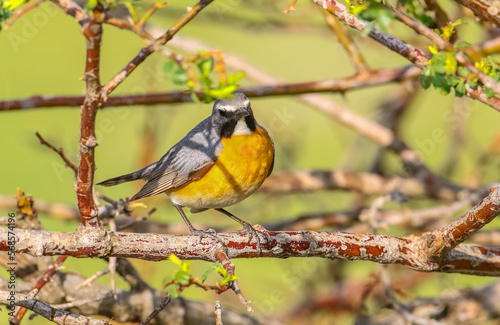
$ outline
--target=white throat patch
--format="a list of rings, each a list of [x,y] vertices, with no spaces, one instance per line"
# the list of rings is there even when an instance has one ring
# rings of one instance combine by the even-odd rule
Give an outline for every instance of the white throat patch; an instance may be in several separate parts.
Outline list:
[[[238,121],[236,125],[234,130],[233,135],[250,135],[252,132],[249,128],[246,122],[244,117],[239,120]]]

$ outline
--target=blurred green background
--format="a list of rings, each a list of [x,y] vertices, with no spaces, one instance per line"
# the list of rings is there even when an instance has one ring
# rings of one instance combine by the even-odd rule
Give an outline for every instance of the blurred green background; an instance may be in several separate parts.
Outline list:
[[[310,2],[299,2],[294,12],[283,14],[287,1],[266,2],[262,1],[247,2],[226,0],[211,5],[178,34],[198,39],[210,46],[237,55],[283,81],[292,82],[319,80],[348,76],[355,71],[339,43],[323,21],[322,13]],[[83,76],[86,45],[76,22],[49,2],[22,17],[10,29],[0,31],[0,100],[28,97],[32,95],[67,95],[84,94]],[[79,126],[79,107],[2,112],[0,118],[0,194],[15,196],[17,186],[37,200],[76,205],[72,171],[64,167],[59,157],[41,145],[35,136],[37,131],[56,147],[62,147],[72,161],[77,161]],[[364,171],[370,168],[378,146],[293,97],[251,99],[257,121],[270,131],[276,146],[276,172],[295,169],[333,169]],[[153,120],[158,122],[156,151],[150,155],[157,159],[211,112],[211,104],[180,104],[122,108],[107,108],[99,112],[96,127],[99,145],[96,150],[97,181],[142,168],[141,143],[144,127]],[[438,174],[449,151],[454,129],[447,115],[457,103],[466,108],[464,145],[459,148],[459,164],[451,179],[460,183],[475,182],[475,169],[479,156],[486,151],[498,133],[500,115],[492,109],[467,99],[459,101],[450,95],[446,97],[431,89],[420,93],[403,116],[401,132],[404,140],[416,150],[422,150],[423,143],[435,129],[443,129],[447,137],[432,154],[422,158]],[[328,278],[338,262],[319,259],[253,259],[234,261],[242,290],[253,304],[256,317],[285,312],[300,301],[304,290],[320,285],[314,281],[319,277]],[[353,194],[333,191],[310,194],[267,197],[259,193],[228,210],[254,225],[295,218],[301,214],[349,209],[353,203]],[[101,61],[101,81],[106,82],[137,54],[145,43],[133,33],[105,25]],[[113,95],[178,90],[164,75],[162,68],[167,59],[159,54],[152,54],[116,91]],[[378,105],[398,94],[400,86],[393,84],[328,96],[354,110],[375,120],[381,113]],[[409,292],[414,295],[433,296],[447,289],[488,282],[493,279],[455,275],[437,275]],[[354,32],[350,32],[373,68],[402,66],[408,64],[404,59]],[[170,279],[175,266],[170,261],[150,262],[135,260],[134,264],[150,285],[158,288]],[[174,0],[154,15],[150,22],[167,29],[184,11],[187,2]],[[149,207],[159,208],[151,219],[163,222],[182,222],[165,197],[159,196],[142,200]],[[75,270],[89,276],[105,267],[106,263],[97,259],[79,260],[70,257],[64,264],[67,270]],[[380,266],[364,262],[349,262],[343,269],[352,279],[365,278]],[[211,227],[228,225],[238,229],[238,225],[216,213],[208,211],[191,217],[194,222],[202,222]],[[97,190],[115,199],[132,196],[140,186],[138,182]],[[77,225],[42,215],[40,219],[47,230],[72,232]],[[473,43],[483,37],[475,22],[471,20],[459,28],[460,37]],[[185,291],[182,297],[213,302],[216,295],[192,288]],[[396,24],[391,31],[424,48],[428,44]],[[219,297],[224,305],[244,310],[234,295],[229,292]],[[498,181],[498,170],[492,167],[481,176],[480,182]],[[196,261],[193,265],[193,273],[201,275],[210,263]],[[387,164],[394,173],[403,173],[397,161],[388,156]],[[293,117],[281,124],[272,123],[284,113]],[[151,5],[152,1],[140,1],[141,14]],[[407,203],[411,208],[430,204],[422,201]],[[50,324],[38,316],[31,324]],[[244,77],[239,84],[250,85],[254,82]],[[321,291],[332,290],[334,284],[317,289]],[[387,229],[387,234],[402,233],[397,229]],[[104,276],[99,282],[109,284],[109,276]],[[127,288],[126,284],[118,278],[119,287]],[[319,323],[328,323],[328,317],[318,319]],[[12,211],[0,211],[2,216]],[[7,317],[4,309],[0,317]]]

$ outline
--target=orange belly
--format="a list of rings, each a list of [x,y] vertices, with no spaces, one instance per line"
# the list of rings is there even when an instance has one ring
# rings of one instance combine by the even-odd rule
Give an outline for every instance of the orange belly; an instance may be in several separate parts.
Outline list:
[[[249,135],[239,135],[222,139],[223,148],[214,166],[201,178],[167,192],[173,203],[188,207],[197,209],[222,208],[236,203],[246,198],[258,189],[268,175],[274,161],[274,147],[271,139],[265,130],[259,127]]]

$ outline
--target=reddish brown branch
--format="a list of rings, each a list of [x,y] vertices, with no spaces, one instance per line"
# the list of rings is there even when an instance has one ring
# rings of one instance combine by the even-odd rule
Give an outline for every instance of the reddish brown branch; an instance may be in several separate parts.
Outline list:
[[[350,14],[345,6],[334,0],[312,0],[325,10],[335,16],[341,21],[347,25],[361,32],[367,28],[371,28],[368,36],[380,43],[389,49],[409,60],[422,70],[425,66],[425,64],[429,59],[421,50],[391,35],[381,33],[376,27],[369,26],[369,23],[358,18],[354,15]],[[471,98],[478,100],[499,111],[500,111],[500,98],[494,97],[488,99],[483,89],[471,90],[473,89],[467,89],[466,95]]]
[[[499,13],[500,9],[498,2],[491,0],[454,0],[459,4],[468,8],[473,11],[476,16],[481,20],[490,22],[500,27],[500,17]]]
[[[11,27],[20,17],[32,10],[36,8],[42,3],[46,0],[37,0],[37,1],[21,9],[17,9],[7,23],[4,28],[7,29]]]
[[[437,35],[435,31],[427,27],[417,20],[412,18],[397,10],[391,8],[396,18],[397,19],[418,33],[426,37],[434,43],[440,48],[449,51],[453,49],[453,45],[451,43]],[[499,84],[489,76],[483,73],[483,72],[476,68],[475,64],[470,61],[463,53],[458,52],[456,55],[456,60],[468,69],[482,82],[484,86],[492,88],[497,94],[500,94],[500,84]]]
[[[464,215],[443,228],[433,231],[431,236],[433,236],[432,243],[435,256],[439,258],[446,255],[449,251],[464,241],[476,232],[492,221],[494,218],[500,214],[500,192],[499,188],[490,190],[490,195]]]
[[[278,83],[274,84],[242,87],[238,89],[249,97],[260,97],[290,95],[296,95],[310,93],[343,93],[351,90],[380,85],[392,82],[398,82],[418,76],[420,70],[416,68],[408,67],[393,69],[385,69],[374,71],[361,75],[356,75],[344,78],[319,81],[314,81],[299,83]],[[66,107],[73,108],[77,107],[83,103],[84,96],[34,96],[26,99],[4,101],[0,101],[0,111],[22,110],[26,109],[37,108]],[[141,105],[167,104],[172,103],[192,102],[192,96],[187,92],[172,92],[168,93],[155,93],[143,95],[119,96],[109,97],[103,106],[108,107],[115,107]],[[198,98],[204,99],[204,93],[197,93]]]
[[[74,172],[76,178],[78,174],[78,167],[69,160],[65,155],[62,148],[57,149],[49,143],[37,132],[35,133],[39,140],[40,140],[41,144],[46,146],[55,152],[62,158],[65,163],[67,167],[71,168]]]
[[[147,46],[141,49],[141,51],[117,74],[103,87],[103,94],[105,98],[134,71],[136,67],[140,64],[150,55],[156,50],[166,44],[175,34],[195,17],[198,16],[196,15],[214,0],[201,0],[200,2],[191,8],[189,8],[187,13],[180,18],[168,31],[156,39]]]
[[[61,254],[56,260],[56,262],[49,266],[49,267],[39,280],[36,282],[31,291],[36,290],[35,292],[39,292],[52,277],[57,271],[59,266],[67,259],[67,256]],[[20,323],[28,309],[27,307],[22,307],[18,309],[14,317],[10,321],[11,323],[16,324],[20,324]]]
[[[438,238],[451,237],[443,244],[454,245],[464,240],[466,236],[483,226],[485,222],[497,216],[500,210],[500,189],[497,188],[486,198],[457,221],[442,229],[417,235],[402,237],[334,232],[295,231],[285,232],[267,232],[262,227],[258,230],[267,237],[261,248],[261,256],[278,258],[299,257],[321,257],[331,259],[341,259],[370,261],[382,264],[402,264],[418,271],[459,273],[494,276],[500,276],[500,249],[496,247],[484,247],[475,245],[461,244],[448,251],[439,249],[442,245]],[[216,261],[217,241],[207,236],[200,242],[199,236],[185,236],[150,234],[122,233],[109,232],[101,228],[80,227],[75,233],[21,230],[14,230],[17,240],[16,251],[37,256],[48,255],[67,255],[75,257],[107,257],[111,256],[143,259],[153,261],[164,260],[172,253],[184,260],[195,260]],[[227,258],[241,258],[260,257],[255,242],[248,243],[247,235],[239,233],[221,233],[217,236],[227,245]],[[0,227],[0,250],[8,250],[7,239],[8,230]]]
[[[89,22],[90,18],[84,10],[76,3],[70,0],[49,0],[52,2],[62,9],[65,13],[75,18],[80,25],[83,26]]]
[[[235,276],[235,265],[231,262],[226,254],[223,249],[218,249],[214,255],[215,259],[226,269],[228,275]],[[234,280],[231,285],[233,290],[239,299],[241,303],[245,306],[248,312],[254,311],[251,306],[251,302],[246,299],[243,295],[239,287],[238,281]]]
[[[97,113],[102,101],[99,67],[100,63],[100,51],[102,35],[102,24],[92,19],[83,29],[83,34],[86,40],[87,50],[85,71],[86,91],[86,95],[81,112],[80,137],[80,164],[78,169],[77,188],[77,195],[78,207],[81,215],[82,225],[96,227],[101,225],[96,207],[94,202],[93,187],[95,164],[94,150],[97,145],[95,130],[95,122]]]

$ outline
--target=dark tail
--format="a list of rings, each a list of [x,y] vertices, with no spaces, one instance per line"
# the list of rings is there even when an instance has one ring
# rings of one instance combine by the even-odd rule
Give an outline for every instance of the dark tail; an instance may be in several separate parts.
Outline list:
[[[152,170],[156,167],[156,163],[154,163],[142,169],[129,174],[124,175],[108,179],[99,183],[96,185],[107,186],[105,187],[117,185],[125,182],[134,181],[139,179],[143,179],[147,177],[148,177]]]

